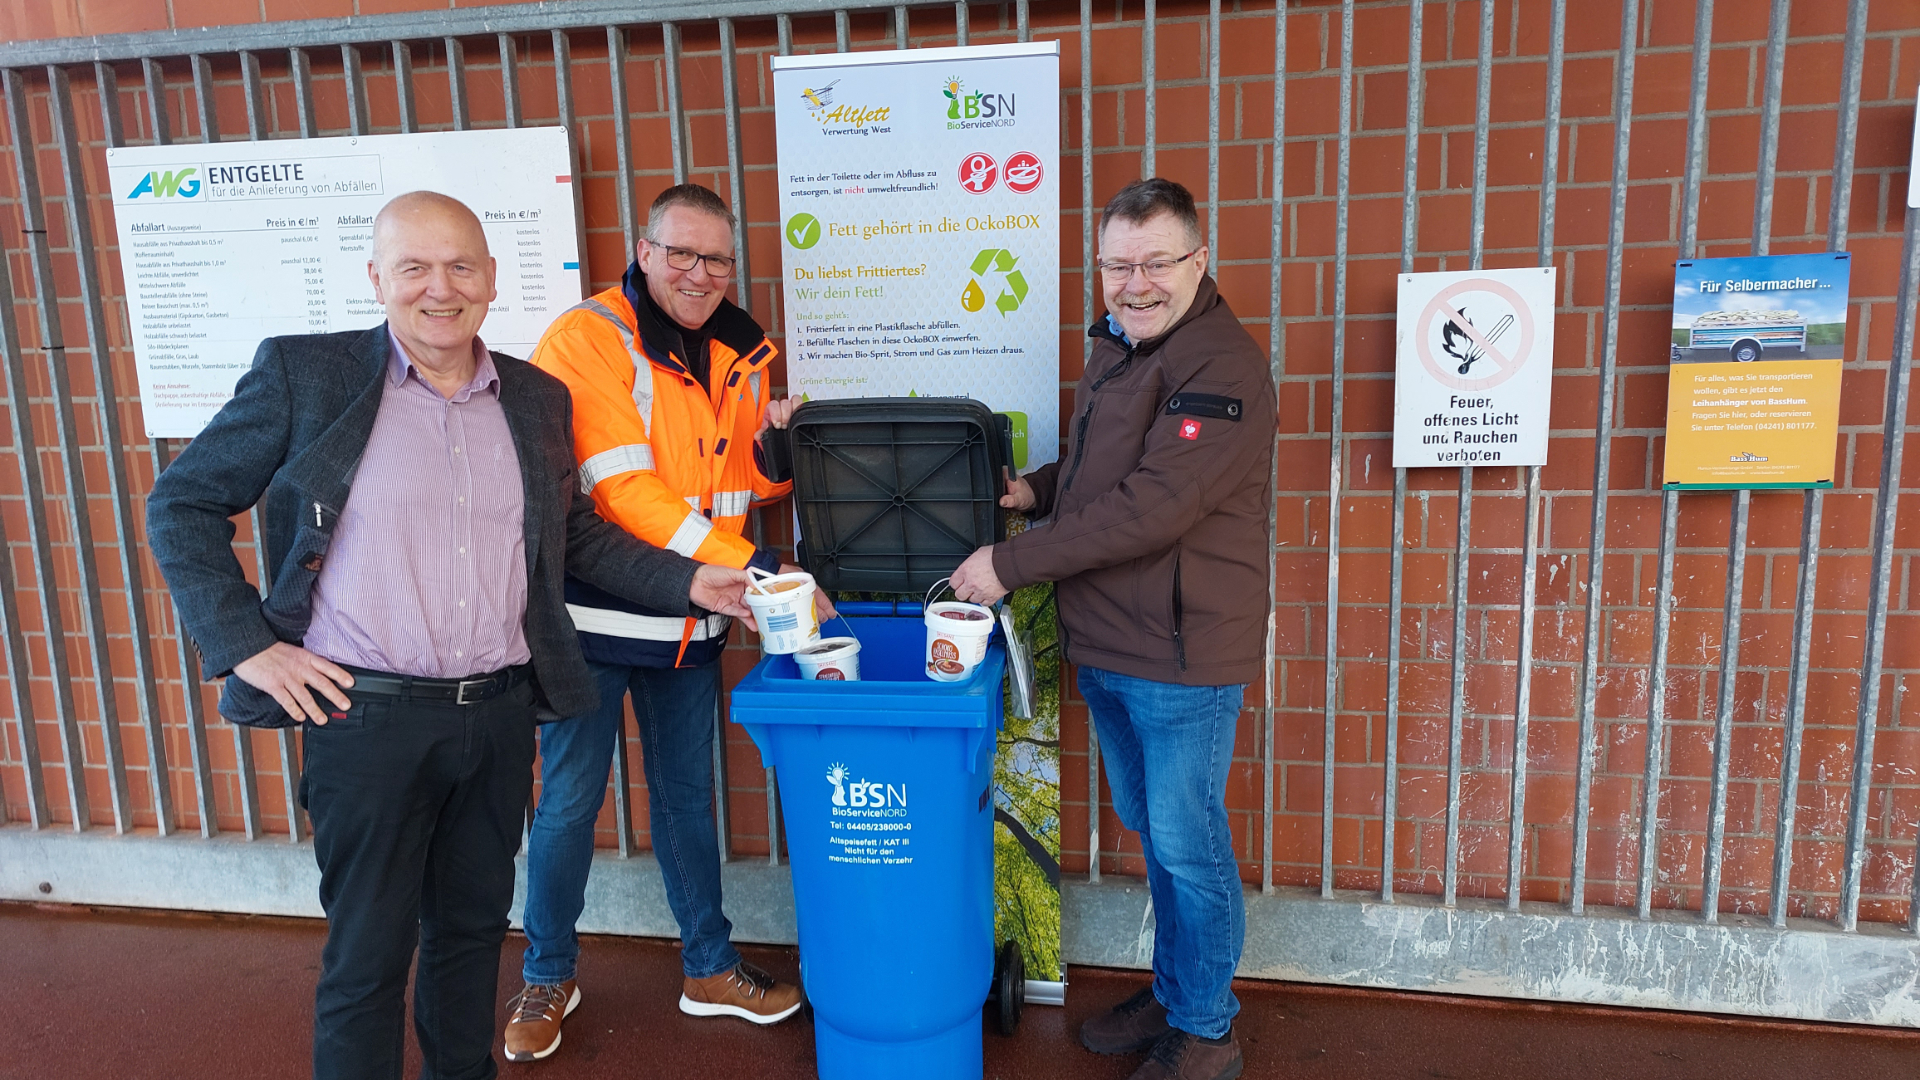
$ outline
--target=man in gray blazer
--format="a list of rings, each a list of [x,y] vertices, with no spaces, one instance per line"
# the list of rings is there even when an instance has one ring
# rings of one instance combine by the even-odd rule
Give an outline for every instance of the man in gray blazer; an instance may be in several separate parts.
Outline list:
[[[329,930],[315,1002],[314,1074],[323,1080],[401,1075],[407,974],[418,943],[414,1022],[428,1078],[454,1080],[492,1078],[498,970],[534,756],[536,718],[585,714],[597,699],[562,597],[567,573],[644,606],[696,615],[711,611],[743,616],[744,571],[697,563],[647,545],[599,518],[577,482],[567,387],[519,360],[486,351],[476,335],[494,295],[494,265],[478,218],[456,199],[421,191],[394,198],[377,217],[369,275],[389,320],[368,332],[267,339],[227,405],[157,481],[148,502],[148,538],[209,678],[228,676],[220,711],[237,723],[305,726],[301,803],[310,814]],[[263,601],[232,552],[232,518],[263,499],[272,589]]]

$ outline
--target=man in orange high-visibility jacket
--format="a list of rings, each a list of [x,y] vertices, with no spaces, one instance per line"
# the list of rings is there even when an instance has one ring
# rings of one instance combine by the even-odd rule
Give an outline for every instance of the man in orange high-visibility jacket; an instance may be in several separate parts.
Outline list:
[[[724,296],[734,267],[733,216],[714,192],[695,184],[669,188],[650,207],[646,233],[620,287],[605,290],[561,315],[546,331],[531,361],[570,387],[578,471],[601,516],[647,541],[700,562],[779,571],[779,559],[741,535],[750,506],[787,495],[791,482],[773,472],[758,438],[771,425],[785,426],[795,402],[769,400],[772,347],[760,325]],[[566,600],[601,695],[598,711],[541,727],[541,794],[529,837],[524,990],[510,1004],[504,1051],[511,1061],[542,1059],[558,1047],[562,1019],[578,1003],[576,922],[582,910],[598,818],[616,745],[623,735],[623,699],[631,693],[642,743],[653,845],[683,942],[682,1012],[698,1016],[730,1015],[767,1025],[789,1017],[801,1007],[801,991],[744,962],[730,941],[731,925],[722,913],[718,842],[713,814],[715,714],[727,617],[689,619],[641,608],[569,578]]]

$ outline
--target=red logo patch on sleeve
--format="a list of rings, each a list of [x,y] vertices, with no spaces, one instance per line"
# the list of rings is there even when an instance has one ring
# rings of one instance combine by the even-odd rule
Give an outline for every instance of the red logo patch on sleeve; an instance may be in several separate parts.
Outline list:
[[[1179,433],[1180,437],[1187,440],[1196,440],[1201,430],[1201,425],[1199,421],[1191,419],[1184,419],[1181,425]]]

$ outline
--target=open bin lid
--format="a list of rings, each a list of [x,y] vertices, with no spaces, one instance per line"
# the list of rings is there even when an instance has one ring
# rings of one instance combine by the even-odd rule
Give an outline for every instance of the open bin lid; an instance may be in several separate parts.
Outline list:
[[[789,425],[793,496],[804,543],[801,561],[823,589],[920,594],[948,575],[975,549],[1005,539],[1006,513],[997,503],[1004,490],[1001,470],[1011,462],[1011,422],[975,399],[910,397],[808,401],[797,409]]]

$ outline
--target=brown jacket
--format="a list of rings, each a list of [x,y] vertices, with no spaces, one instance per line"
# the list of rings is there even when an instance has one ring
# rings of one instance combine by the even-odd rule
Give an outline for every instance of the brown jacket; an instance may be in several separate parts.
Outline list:
[[[1166,335],[1130,346],[1103,318],[1088,331],[1096,342],[1079,386],[1065,459],[1027,474],[1038,501],[1034,516],[1051,515],[1050,521],[993,547],[994,572],[1008,589],[1046,580],[1058,581],[1059,608],[1070,661],[1147,679],[1189,685],[1245,684],[1260,678],[1266,618],[1275,392],[1266,359],[1207,277],[1203,278],[1192,306]]]

